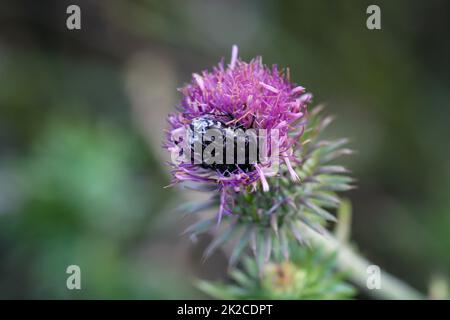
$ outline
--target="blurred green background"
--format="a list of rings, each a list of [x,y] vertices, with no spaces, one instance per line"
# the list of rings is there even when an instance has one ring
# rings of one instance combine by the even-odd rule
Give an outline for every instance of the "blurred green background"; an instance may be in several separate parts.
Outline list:
[[[174,210],[177,204],[194,195],[172,188],[164,189],[170,178],[165,162],[169,156],[160,148],[167,113],[173,110],[179,96],[176,89],[188,81],[192,72],[211,67],[222,57],[228,60],[232,44],[239,44],[241,58],[247,59],[260,54],[266,63],[290,67],[292,79],[315,94],[314,102],[327,104],[327,112],[337,116],[331,135],[349,137],[358,153],[346,162],[358,180],[358,189],[346,194],[354,203],[353,239],[362,252],[373,261],[425,292],[433,275],[440,274],[448,278],[450,267],[450,108],[450,42],[450,1],[423,1],[174,1],[126,0],[104,1],[1,1],[0,5],[0,298],[131,298],[154,299],[203,297],[191,284],[195,278],[217,279],[225,277],[226,258],[220,253],[202,264],[200,259],[206,238],[194,244],[180,234],[187,223]],[[366,8],[370,3],[381,6],[382,30],[371,31],[366,28]],[[82,290],[66,290],[66,267],[72,264],[80,265],[82,275]],[[70,31],[66,29],[66,7],[77,3],[81,9],[82,30]]]

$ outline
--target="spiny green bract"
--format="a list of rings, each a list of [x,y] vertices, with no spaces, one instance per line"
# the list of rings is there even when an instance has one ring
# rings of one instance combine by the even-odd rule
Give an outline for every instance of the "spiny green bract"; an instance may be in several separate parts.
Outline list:
[[[198,288],[205,293],[215,298],[222,299],[281,299],[285,300],[326,299],[351,299],[355,293],[354,288],[343,280],[344,274],[335,271],[335,255],[325,256],[318,247],[315,251],[302,247],[296,246],[292,251],[292,258],[289,262],[269,263],[260,271],[254,259],[247,257],[243,260],[243,270],[235,268],[230,271],[231,283],[210,282],[202,281],[198,283]]]

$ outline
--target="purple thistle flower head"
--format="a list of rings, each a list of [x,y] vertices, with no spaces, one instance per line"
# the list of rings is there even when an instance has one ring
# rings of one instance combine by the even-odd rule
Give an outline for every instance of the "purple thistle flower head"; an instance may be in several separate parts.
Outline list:
[[[173,138],[183,136],[185,143],[196,131],[211,127],[219,127],[223,129],[250,129],[259,130],[264,129],[268,132],[277,131],[277,149],[272,148],[272,141],[267,141],[270,159],[276,159],[285,166],[294,182],[299,179],[294,167],[300,162],[294,155],[305,126],[306,108],[313,96],[302,87],[290,82],[289,69],[279,70],[276,65],[269,67],[262,63],[262,58],[258,57],[248,62],[239,59],[237,46],[233,46],[231,61],[226,67],[222,61],[210,71],[204,71],[198,74],[194,73],[191,82],[179,90],[184,95],[178,106],[178,111],[169,115],[168,119],[169,125],[165,147],[174,154],[178,154],[180,140]],[[187,161],[180,163],[172,163],[173,183],[188,181],[215,184],[221,190],[219,218],[225,213],[231,213],[233,193],[242,191],[255,190],[261,186],[265,192],[270,188],[266,177],[276,175],[273,169],[273,161],[259,162],[243,165],[238,164],[217,166],[206,166]]]

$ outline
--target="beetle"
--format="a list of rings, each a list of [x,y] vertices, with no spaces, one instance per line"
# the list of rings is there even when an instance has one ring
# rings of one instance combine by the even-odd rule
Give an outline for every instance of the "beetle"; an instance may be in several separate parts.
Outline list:
[[[188,135],[188,139],[191,152],[191,162],[200,164],[203,168],[215,170],[226,176],[239,171],[250,172],[254,170],[254,164],[250,162],[250,142],[258,142],[246,134],[244,145],[237,143],[241,133],[246,129],[242,124],[237,122],[230,124],[234,118],[230,114],[224,113],[222,114],[214,114],[214,118],[209,114],[193,118],[189,124]],[[214,161],[210,164],[203,151],[215,140],[204,139],[214,132],[213,136],[221,134],[223,138],[223,144],[222,161],[218,163]],[[233,163],[227,163],[226,158],[226,151],[229,149],[234,150]],[[245,158],[244,163],[238,163],[238,156],[239,152],[245,152]],[[215,148],[210,156],[215,156]],[[228,146],[229,143],[234,143],[233,147]],[[218,120],[221,117],[225,117],[225,119]],[[258,162],[259,154],[255,160]],[[254,118],[252,124],[254,123]]]

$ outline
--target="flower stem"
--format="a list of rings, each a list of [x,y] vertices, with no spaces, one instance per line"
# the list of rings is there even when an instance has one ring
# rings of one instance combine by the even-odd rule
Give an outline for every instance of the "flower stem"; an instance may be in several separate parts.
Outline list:
[[[302,233],[305,239],[309,240],[311,244],[322,247],[325,251],[330,253],[337,252],[337,258],[338,268],[347,273],[350,280],[363,289],[369,295],[377,299],[414,300],[426,299],[426,297],[415,289],[382,269],[380,274],[381,280],[381,288],[369,290],[367,286],[367,279],[369,275],[367,269],[372,263],[360,255],[347,244],[341,242],[328,232],[322,235],[312,230],[305,225],[301,225]]]

